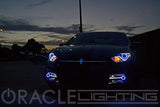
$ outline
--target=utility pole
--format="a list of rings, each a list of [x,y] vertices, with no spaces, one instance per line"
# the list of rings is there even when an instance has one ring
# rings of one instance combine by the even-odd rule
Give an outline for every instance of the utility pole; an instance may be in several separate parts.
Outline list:
[[[79,6],[80,18],[80,25],[79,30],[81,34],[83,32],[82,23],[82,15],[81,4],[81,0],[79,0]]]

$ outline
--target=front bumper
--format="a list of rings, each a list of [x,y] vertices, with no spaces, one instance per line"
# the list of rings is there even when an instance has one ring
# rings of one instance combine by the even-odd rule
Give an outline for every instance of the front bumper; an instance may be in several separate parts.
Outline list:
[[[59,63],[50,63],[48,67],[47,68],[46,73],[49,72],[56,73],[57,77],[55,80],[51,81],[53,85],[57,84],[57,82],[63,86],[68,87],[82,87],[80,86],[90,87],[90,85],[97,87],[107,87],[113,85],[120,85],[127,84],[129,79],[131,75],[129,70],[131,65],[128,63],[121,63],[117,64],[109,63],[83,63],[83,64],[72,62],[68,63],[63,62]]]

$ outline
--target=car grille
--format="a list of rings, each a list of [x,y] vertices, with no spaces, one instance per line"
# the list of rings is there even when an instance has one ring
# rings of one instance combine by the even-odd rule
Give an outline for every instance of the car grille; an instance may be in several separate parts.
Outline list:
[[[107,61],[103,61],[95,60],[85,60],[82,59],[78,60],[60,60],[60,62],[65,62],[66,63],[68,62],[75,63],[73,62],[81,64],[86,63],[107,63]]]

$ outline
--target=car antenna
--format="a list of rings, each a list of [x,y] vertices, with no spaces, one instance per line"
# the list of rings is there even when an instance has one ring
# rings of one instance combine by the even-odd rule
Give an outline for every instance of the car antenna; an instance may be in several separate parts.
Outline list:
[[[80,24],[79,29],[80,33],[83,33],[82,22],[82,13],[81,4],[81,0],[79,0],[79,7],[80,19]]]

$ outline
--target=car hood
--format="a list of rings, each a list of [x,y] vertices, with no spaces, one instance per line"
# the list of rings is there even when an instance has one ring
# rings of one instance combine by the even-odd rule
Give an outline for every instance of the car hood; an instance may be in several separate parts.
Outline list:
[[[105,60],[114,56],[118,54],[118,53],[129,52],[130,52],[129,48],[128,46],[124,47],[120,46],[104,45],[85,45],[81,46],[61,46],[57,48],[53,51],[54,53],[58,58],[58,59],[63,60],[77,60],[82,59],[87,60],[85,59],[90,60]]]

